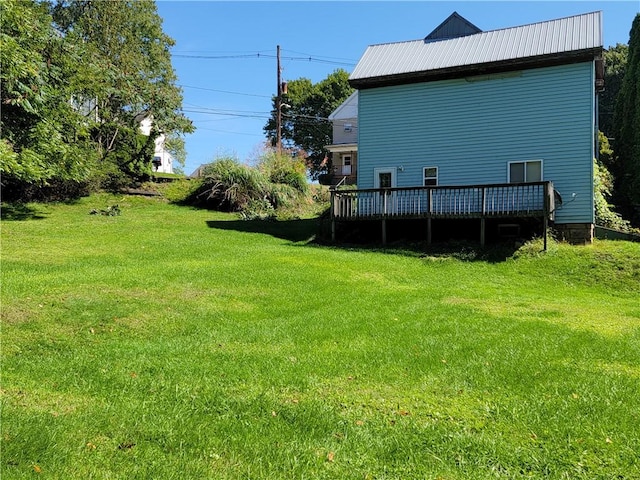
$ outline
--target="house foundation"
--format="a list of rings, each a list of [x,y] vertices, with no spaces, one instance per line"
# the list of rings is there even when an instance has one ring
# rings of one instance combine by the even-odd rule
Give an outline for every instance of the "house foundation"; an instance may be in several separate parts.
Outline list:
[[[558,234],[558,239],[576,245],[584,245],[593,243],[594,233],[594,225],[591,223],[572,223],[570,224],[556,224],[554,228]]]

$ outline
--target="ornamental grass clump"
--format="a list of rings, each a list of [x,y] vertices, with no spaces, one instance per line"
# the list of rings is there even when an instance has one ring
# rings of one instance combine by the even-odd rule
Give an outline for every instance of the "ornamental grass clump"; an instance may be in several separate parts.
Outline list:
[[[309,203],[309,188],[306,175],[306,168],[304,160],[269,151],[261,156],[255,168],[241,163],[237,159],[229,157],[219,158],[204,167],[204,179],[200,188],[186,202],[221,210],[239,212],[242,218],[250,219],[275,217],[278,210],[290,210]]]
[[[247,207],[251,201],[263,199],[268,191],[266,179],[260,171],[243,164],[232,158],[221,158],[204,167],[204,181],[201,190],[197,195],[198,198],[218,209],[229,211],[241,211]]]

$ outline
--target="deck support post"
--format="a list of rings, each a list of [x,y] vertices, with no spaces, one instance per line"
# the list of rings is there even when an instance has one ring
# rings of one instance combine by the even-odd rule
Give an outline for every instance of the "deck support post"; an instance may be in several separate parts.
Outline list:
[[[331,229],[331,240],[334,244],[336,240],[335,207],[335,190],[331,188],[330,193],[330,207]]]
[[[432,243],[432,221],[431,217],[428,217],[427,220],[427,244],[429,247]]]
[[[484,248],[485,244],[486,225],[486,221],[485,217],[481,217],[480,232],[480,243],[482,248]]]
[[[543,220],[543,230],[544,228],[543,237],[543,242],[544,246],[543,248],[546,253],[547,249],[547,242],[548,220],[548,216],[546,213]]]
[[[384,217],[381,221],[382,233],[382,244],[385,245],[387,244],[387,237],[386,220]]]

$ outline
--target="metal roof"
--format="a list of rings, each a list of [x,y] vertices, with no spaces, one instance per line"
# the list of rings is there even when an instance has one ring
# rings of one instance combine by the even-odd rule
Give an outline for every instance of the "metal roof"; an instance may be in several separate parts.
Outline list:
[[[384,78],[391,81],[394,77],[406,77],[423,72],[427,74],[442,71],[462,71],[468,67],[489,64],[504,63],[517,64],[518,60],[549,57],[558,58],[581,52],[591,52],[602,48],[602,16],[600,11],[521,26],[477,33],[457,38],[427,42],[423,39],[396,43],[373,45],[368,47],[349,78],[353,86],[363,86],[369,83],[366,79],[374,80]]]

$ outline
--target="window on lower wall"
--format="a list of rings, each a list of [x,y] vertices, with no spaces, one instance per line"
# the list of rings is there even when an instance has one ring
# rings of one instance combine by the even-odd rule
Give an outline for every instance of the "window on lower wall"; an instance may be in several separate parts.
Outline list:
[[[438,186],[438,167],[424,167],[423,172],[423,186]]]
[[[537,160],[533,161],[509,162],[508,167],[508,183],[518,183],[537,182],[542,181],[542,160]]]

